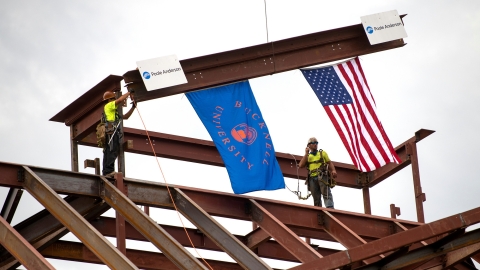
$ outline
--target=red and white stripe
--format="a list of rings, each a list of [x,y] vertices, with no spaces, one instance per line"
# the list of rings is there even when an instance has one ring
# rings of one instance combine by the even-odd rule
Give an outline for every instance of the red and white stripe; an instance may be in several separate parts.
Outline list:
[[[323,106],[335,127],[351,158],[355,166],[364,172],[372,171],[390,162],[400,163],[401,162],[384,130],[382,125],[376,114],[376,107],[374,99],[370,91],[358,57],[347,62],[337,65],[333,67],[345,87],[353,99],[352,104]]]

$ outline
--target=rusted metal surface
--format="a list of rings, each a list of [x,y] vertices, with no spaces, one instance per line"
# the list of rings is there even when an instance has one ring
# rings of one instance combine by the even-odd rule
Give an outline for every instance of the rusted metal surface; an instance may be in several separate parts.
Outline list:
[[[324,227],[326,231],[347,249],[362,245],[368,243],[348,227],[327,211],[324,210],[319,213],[319,223]],[[382,256],[378,256],[376,257],[368,258],[364,260],[367,265],[384,257]]]
[[[52,242],[57,240],[64,236],[68,231],[61,223],[46,210],[43,210],[29,218],[14,226],[15,230],[21,234],[23,238],[27,240],[31,244],[39,251]],[[94,198],[80,197],[81,198],[68,196],[63,199],[72,206],[74,209],[88,220],[97,217],[109,209],[111,207]],[[0,247],[0,269],[8,269],[19,266],[15,258],[5,250]]]
[[[178,210],[191,222],[228,254],[240,265],[246,269],[271,269],[268,265],[237,239],[215,220],[211,217],[193,201],[180,190],[176,188],[174,194],[174,199]]]
[[[75,172],[78,172],[79,170],[78,157],[78,142],[73,138],[74,136],[74,128],[72,127],[70,127],[70,132],[71,136],[70,143],[71,161],[71,170]]]
[[[2,208],[0,215],[4,218],[6,222],[11,223],[12,220],[23,193],[23,190],[14,188],[10,188]]]
[[[371,214],[371,204],[369,188],[368,186],[364,186],[362,189],[363,198],[364,204],[364,213],[367,214]]]
[[[244,209],[246,203],[250,197],[219,192],[203,190],[186,187],[174,186],[179,188],[205,211],[211,215],[233,218],[243,220],[250,220]],[[317,222],[317,213],[321,208],[317,207],[257,198],[258,202],[285,225],[295,227],[303,232],[302,236],[315,238],[319,236],[318,232],[324,230]],[[99,188],[98,176],[89,174],[39,168],[31,168],[38,175],[53,189],[58,193],[88,196],[97,196]],[[391,234],[392,219],[337,210],[329,211],[343,223],[368,242]],[[138,204],[172,209],[172,204],[168,195],[165,185],[158,183],[125,178],[124,182],[127,186],[129,199]],[[16,180],[19,165],[0,163],[0,176],[0,186],[12,186],[14,182],[17,187],[21,187]],[[402,223],[408,229],[418,226],[420,223],[402,220],[394,220]],[[324,233],[328,238],[319,240],[333,240],[330,236]]]
[[[356,247],[326,257],[292,268],[297,270],[304,269],[333,269],[342,267],[361,260],[397,249],[415,242],[427,239],[473,225],[480,222],[480,207],[465,212],[442,219],[437,221],[422,225],[404,232],[399,233]]]
[[[470,257],[475,254],[476,254],[480,252],[480,243],[475,243],[477,244],[470,245],[448,253],[445,255],[443,267],[447,269],[457,265],[459,263]]]
[[[257,246],[255,252],[260,257],[295,262],[299,262],[297,259],[275,241],[270,240],[265,242],[264,242]],[[224,251],[219,247],[207,236],[195,229],[191,229],[187,228],[188,235],[197,249],[203,249],[217,251]],[[106,236],[115,237],[115,221],[113,218],[103,217],[98,218],[100,219],[92,220],[91,224],[101,233]],[[162,225],[163,230],[164,229],[181,244],[186,247],[192,247],[190,242],[185,233],[184,228],[166,225]],[[126,225],[126,238],[140,241],[149,241],[128,223]],[[338,250],[320,247],[314,248],[321,254],[329,255],[340,251]],[[248,243],[247,236],[233,235],[238,239],[244,243]]]
[[[177,266],[182,269],[208,269],[189,252],[184,248],[172,237],[141,210],[122,193],[117,190],[105,177],[99,177],[103,180],[100,190],[101,197],[113,208],[124,217],[134,227],[154,245],[160,250]]]
[[[122,254],[107,240],[97,231],[79,214],[69,205],[32,171],[28,167],[24,166],[25,174],[22,180],[23,187],[34,197],[54,216],[80,240],[100,259],[109,267],[115,269],[139,269],[131,262]]]
[[[117,211],[115,212],[116,216],[116,232],[117,248],[124,254],[126,254],[126,244],[125,223],[125,218]],[[115,176],[115,183],[117,190],[123,194],[125,194],[125,189],[123,181],[123,174],[118,172]]]
[[[424,129],[421,129],[415,132],[415,136],[409,139],[395,148],[396,152],[402,161],[400,164],[392,163],[387,164],[384,166],[372,172],[372,176],[370,180],[369,178],[368,185],[370,187],[372,187],[379,183],[400,170],[411,164],[411,160],[408,157],[407,149],[407,145],[413,142],[417,143],[423,139],[434,133],[436,131]]]
[[[396,218],[401,215],[400,208],[395,206],[395,204],[390,204],[390,208],[391,218]]]
[[[99,264],[103,263],[82,243],[78,243],[66,241],[58,241],[41,252],[46,257],[51,258],[76,261]],[[141,269],[164,270],[178,269],[178,267],[174,264],[164,255],[160,253],[151,252],[127,249],[127,257]],[[208,263],[214,270],[228,270],[243,269],[239,264],[206,259]]]
[[[411,161],[411,166],[413,179],[414,191],[414,196],[416,205],[417,217],[418,222],[424,223],[425,221],[424,214],[423,203],[426,199],[425,195],[422,191],[422,187],[421,187],[419,167],[418,158],[417,148],[415,142],[410,142],[407,146],[407,152],[408,156]]]
[[[93,168],[95,169],[95,173],[96,175],[100,175],[100,159],[98,158],[93,159],[95,160],[90,160],[88,159],[84,160],[84,168]]]
[[[202,140],[156,132],[148,131],[149,136],[155,141],[154,147],[156,154],[160,157],[217,166],[225,166],[215,146],[212,141]],[[373,172],[371,177],[366,184],[370,187],[385,179],[389,176],[410,164],[410,160],[405,158],[406,156],[405,144],[411,141],[416,141],[418,137],[414,136],[396,148],[397,153],[402,157],[402,163],[398,165],[389,164]],[[361,189],[363,186],[358,183],[359,172],[353,165],[338,162],[334,162],[338,176],[336,180],[338,185],[347,187]],[[146,144],[147,139],[146,132],[142,130],[130,128],[124,128],[124,140],[132,140],[134,147],[131,149],[125,149],[125,151],[145,155],[153,155],[151,146]],[[276,158],[285,177],[306,179],[307,174],[305,170],[297,170],[294,159],[300,160],[301,156],[293,155],[284,153],[276,152]],[[96,147],[96,138],[95,133],[93,133],[79,141],[80,145],[92,146]],[[422,129],[416,132],[422,134],[422,139],[434,132]]]
[[[455,264],[463,260],[471,254],[478,251],[480,240],[480,229],[467,233],[444,244],[440,245],[434,243],[422,248],[417,249],[387,264],[381,266],[382,269],[397,269],[401,268],[424,261],[446,254],[446,257],[451,259],[449,262],[447,258],[448,265],[444,265],[445,269],[451,267]],[[364,269],[378,269],[378,265],[376,266],[361,268]],[[470,246],[469,251],[463,248]],[[459,252],[453,253],[456,251],[461,251]]]
[[[137,101],[144,101],[177,94],[258,77],[329,62],[400,47],[406,45],[402,39],[371,46],[361,24],[339,28],[272,42],[235,50],[184,60],[180,61],[188,82],[187,84],[164,88],[159,90],[146,91],[138,70],[133,70],[124,74],[125,83],[135,82],[135,93]]]
[[[123,79],[123,77],[115,75],[110,75],[86,92],[81,96],[65,108],[50,119],[52,121],[64,123],[69,126],[80,118],[84,116],[86,112],[90,111],[103,101],[103,93],[106,91],[111,91],[115,92],[121,89],[120,83]]]
[[[249,215],[253,221],[277,241],[281,245],[299,260],[303,263],[312,261],[319,258],[322,258],[322,255],[318,253],[308,244],[301,239],[286,226],[264,208],[260,204],[251,198],[248,203]]]
[[[261,244],[267,241],[272,237],[262,229],[256,225],[254,226],[257,226],[254,230],[245,236],[245,242],[247,247],[251,249],[255,249],[256,248]],[[251,223],[254,224],[256,223]]]
[[[56,269],[29,243],[2,217],[0,217],[0,244],[4,247],[28,269]]]

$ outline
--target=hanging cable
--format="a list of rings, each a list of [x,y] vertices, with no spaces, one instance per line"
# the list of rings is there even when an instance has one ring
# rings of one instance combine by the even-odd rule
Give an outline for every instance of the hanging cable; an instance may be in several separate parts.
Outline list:
[[[153,146],[152,142],[145,124],[137,105],[136,100],[132,99],[140,118],[146,133],[147,137],[152,149],[152,151],[157,162],[158,167],[164,180],[168,193],[181,223],[189,241],[192,247],[195,251],[197,254],[210,269],[213,270],[213,269],[204,258],[200,255],[198,251],[195,247],[192,240],[191,239],[186,228],[180,215],[170,190],[170,188],[167,182],[164,174]]]
[[[264,0],[264,5],[265,21],[266,33],[267,39],[267,43],[269,43],[269,35],[268,22],[267,11],[266,0]],[[272,58],[274,59],[271,59],[274,66],[274,74],[276,70],[275,55],[274,45],[272,41],[271,45],[272,51]]]
[[[302,197],[301,194],[299,180],[300,182],[298,170],[299,167],[296,159],[294,155],[289,153],[294,159],[295,163],[296,170],[297,176],[297,191],[292,191],[286,184],[287,189],[296,195],[297,195],[298,199],[301,200],[307,200],[311,195],[307,189],[307,195],[306,197]],[[307,179],[306,181],[308,181]]]

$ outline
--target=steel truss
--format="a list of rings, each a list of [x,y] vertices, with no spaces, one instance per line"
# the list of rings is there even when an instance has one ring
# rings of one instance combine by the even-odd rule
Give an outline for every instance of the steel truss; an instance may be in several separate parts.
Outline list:
[[[426,198],[420,183],[416,143],[430,135],[433,131],[422,129],[395,149],[403,162],[399,164],[389,164],[371,173],[360,173],[353,165],[335,162],[338,174],[337,184],[345,187],[361,189],[364,196],[364,214],[178,186],[167,187],[163,184],[127,178],[121,172],[113,179],[78,172],[78,145],[96,146],[94,131],[102,108],[102,93],[107,90],[119,92],[122,79],[136,92],[137,102],[267,75],[303,67],[404,46],[403,39],[370,46],[360,24],[231,51],[181,61],[189,83],[160,90],[146,92],[136,69],[121,76],[110,75],[56,115],[50,120],[65,123],[71,130],[72,171],[66,171],[0,162],[0,186],[9,187],[10,191],[2,208],[0,223],[0,269],[12,269],[21,264],[33,269],[53,269],[43,257],[104,264],[114,269],[206,269],[208,265],[214,269],[272,269],[261,258],[269,258],[300,263],[292,269],[428,269],[475,269],[471,258],[480,261],[480,230],[465,232],[466,228],[480,222],[480,207],[426,224],[424,223],[423,202]],[[418,222],[395,219],[401,210],[391,204],[392,218],[371,215],[369,188],[411,164]],[[219,154],[211,141],[207,141],[149,131],[155,142],[157,156],[217,166],[224,166]],[[196,229],[157,224],[136,205],[174,210],[174,201],[179,212],[195,225]],[[45,209],[13,227],[9,224],[21,197],[24,189],[43,204]],[[118,163],[124,174],[123,152],[152,155],[151,148],[145,146],[145,131],[125,127],[125,143]],[[254,222],[257,226],[248,235],[234,235],[216,221],[213,216]],[[236,263],[198,259],[184,248],[192,247],[226,252]],[[302,157],[281,153],[275,153],[285,177],[298,178],[294,162]],[[163,253],[148,252],[126,249],[125,239],[150,241]],[[340,242],[347,250],[330,249],[309,244],[301,238]],[[58,240],[68,232],[74,233],[83,243],[76,243]],[[100,216],[111,207],[117,211],[116,219]],[[104,236],[117,237],[117,248],[106,240]],[[88,159],[84,164],[96,167],[98,172],[98,163]],[[63,200],[58,194],[68,195]],[[306,176],[302,170],[300,177]]]

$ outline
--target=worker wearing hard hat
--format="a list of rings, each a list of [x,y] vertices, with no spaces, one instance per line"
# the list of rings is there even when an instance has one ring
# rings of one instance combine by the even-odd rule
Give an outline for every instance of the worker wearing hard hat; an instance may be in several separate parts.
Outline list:
[[[305,150],[305,154],[302,158],[299,164],[300,168],[306,167],[308,171],[308,176],[306,184],[313,197],[315,206],[322,206],[321,198],[322,196],[326,208],[334,208],[333,197],[330,190],[336,185],[334,178],[338,176],[337,175],[334,165],[329,158],[327,153],[321,149],[317,149],[318,145],[318,141],[314,136],[308,140],[307,146]]]
[[[133,93],[127,92],[116,99],[114,92],[108,91],[103,94],[103,99],[106,103],[104,107],[103,117],[106,124],[104,149],[103,150],[103,162],[102,175],[109,177],[113,177],[116,172],[114,170],[115,160],[117,159],[119,151],[119,147],[123,134],[121,128],[120,121],[123,119],[129,119],[135,108],[135,102],[127,113],[120,117],[117,109],[119,104],[122,104],[129,96],[133,100]]]

